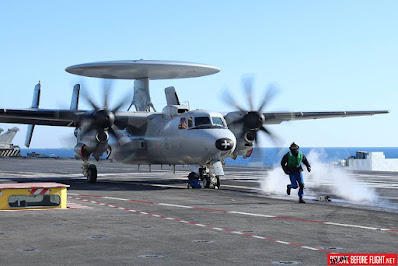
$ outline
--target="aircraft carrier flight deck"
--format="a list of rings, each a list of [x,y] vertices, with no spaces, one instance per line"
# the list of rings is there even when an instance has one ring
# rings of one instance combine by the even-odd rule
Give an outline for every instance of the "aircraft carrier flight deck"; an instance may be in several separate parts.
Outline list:
[[[188,167],[178,166],[175,174],[170,166],[152,166],[151,171],[145,166],[126,165],[106,160],[97,162],[98,174],[97,184],[87,183],[81,172],[81,162],[73,159],[33,158],[2,158],[0,162],[0,183],[43,182],[56,182],[68,185],[68,209],[1,211],[0,238],[2,245],[0,252],[0,265],[36,264],[45,265],[64,264],[87,265],[289,265],[327,265],[327,253],[396,253],[398,240],[398,173],[388,172],[351,172],[355,178],[375,189],[379,197],[379,202],[367,204],[354,204],[330,193],[330,202],[320,200],[326,194],[310,194],[305,197],[307,204],[298,204],[297,190],[292,190],[291,196],[261,192],[260,183],[271,170],[267,168],[241,167],[225,167],[226,176],[222,178],[220,189],[187,189]],[[280,184],[285,187],[288,182],[287,176]]]

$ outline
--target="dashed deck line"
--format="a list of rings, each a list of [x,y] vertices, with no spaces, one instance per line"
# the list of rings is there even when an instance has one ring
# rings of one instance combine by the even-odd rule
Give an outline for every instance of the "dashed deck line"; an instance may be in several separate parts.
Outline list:
[[[139,214],[154,217],[161,219],[173,221],[178,222],[183,224],[187,224],[217,231],[240,235],[253,238],[254,239],[260,239],[277,243],[290,246],[296,247],[308,250],[326,253],[328,252],[325,250],[307,246],[280,240],[269,238],[262,236],[254,235],[234,230],[216,227],[212,226],[184,220],[176,218],[169,217],[162,215],[154,214],[132,209],[99,202],[78,197],[71,197],[71,198],[85,202],[108,207]]]
[[[207,208],[191,206],[174,204],[166,203],[158,203],[149,201],[145,201],[129,199],[113,197],[100,196],[94,195],[80,194],[68,193],[71,195],[82,197],[90,197],[108,199],[122,201],[128,201],[132,202],[150,204],[164,206],[180,208],[201,210],[226,213],[260,217],[267,218],[282,219],[303,222],[315,223],[329,225],[354,228],[370,230],[377,231],[385,231],[389,232],[398,233],[397,229],[366,226],[351,224],[338,223],[327,221],[321,221],[309,219],[290,217],[277,216],[273,215],[261,214],[244,212],[224,210],[219,209]]]
[[[67,209],[92,209],[92,207],[76,203],[68,202],[67,203]]]

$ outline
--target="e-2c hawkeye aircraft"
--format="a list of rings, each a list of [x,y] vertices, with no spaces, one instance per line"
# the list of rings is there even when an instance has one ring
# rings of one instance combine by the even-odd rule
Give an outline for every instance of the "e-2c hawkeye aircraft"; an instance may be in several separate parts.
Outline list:
[[[251,84],[247,83],[246,90],[249,100],[250,110],[245,110],[229,97],[229,101],[238,110],[224,114],[215,111],[197,110],[189,110],[189,106],[181,104],[174,87],[165,88],[167,104],[160,113],[156,111],[151,101],[149,90],[149,80],[199,77],[220,72],[218,68],[207,65],[184,62],[141,60],[132,60],[128,61],[113,61],[82,64],[66,68],[67,72],[77,75],[107,79],[125,79],[134,80],[134,95],[130,106],[127,111],[120,111],[124,104],[121,103],[112,109],[108,107],[108,89],[104,89],[104,106],[97,106],[90,98],[86,97],[93,110],[78,110],[80,84],[74,86],[70,109],[39,109],[41,82],[35,86],[32,106],[28,109],[0,109],[0,123],[29,124],[25,145],[29,147],[35,125],[74,127],[77,143],[74,149],[76,158],[83,160],[83,174],[89,182],[95,183],[97,179],[96,165],[88,163],[91,156],[98,161],[101,156],[105,155],[123,163],[143,165],[163,164],[174,165],[195,165],[199,168],[204,187],[220,187],[220,176],[224,175],[222,161],[228,157],[236,158],[238,156],[249,157],[253,150],[253,144],[258,141],[258,135],[261,131],[272,138],[276,137],[265,126],[271,124],[279,124],[284,121],[383,114],[389,112],[384,110],[378,111],[290,112],[262,112],[264,107],[273,95],[269,92],[255,111],[251,97]],[[137,111],[129,111],[133,105]]]

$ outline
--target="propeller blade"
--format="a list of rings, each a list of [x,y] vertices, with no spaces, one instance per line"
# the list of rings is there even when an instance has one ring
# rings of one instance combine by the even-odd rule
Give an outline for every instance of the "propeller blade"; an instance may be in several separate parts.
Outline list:
[[[254,139],[255,148],[252,157],[251,161],[257,165],[259,166],[263,166],[264,160],[265,158],[261,144],[261,142],[259,136],[259,131],[256,131],[255,140]]]
[[[83,98],[88,102],[95,111],[99,111],[100,109],[92,100],[90,96],[89,97],[87,93],[84,89],[82,92],[82,94]]]
[[[273,134],[269,131],[263,126],[262,125],[259,129],[264,132],[268,134],[268,135],[272,135]]]
[[[126,94],[126,98],[125,96],[118,105],[113,109],[112,110],[113,113],[117,112],[120,109],[125,106],[131,101],[129,97]]]
[[[115,125],[114,125],[108,129],[109,134],[116,138],[118,140],[119,140],[121,136],[119,135],[120,134],[115,131],[120,129]]]
[[[228,124],[239,123],[237,124],[241,123],[244,124],[245,118],[245,116],[244,116],[240,118],[238,118],[236,119],[228,122]]]
[[[253,78],[246,78],[242,80],[243,85],[246,95],[249,106],[251,111],[255,110],[254,109],[253,102]]]
[[[267,86],[266,92],[262,102],[261,103],[258,109],[258,112],[262,112],[263,108],[275,97],[278,91],[278,90],[274,84],[271,84]]]
[[[103,107],[104,109],[108,109],[109,96],[112,86],[112,80],[108,79],[104,79],[103,82],[103,94],[104,102]]]
[[[230,94],[229,91],[224,91],[223,96],[223,101],[231,106],[232,106],[240,111],[245,112],[247,112],[244,109],[239,106]]]
[[[280,146],[278,145],[282,143],[282,142],[280,138],[276,135],[267,129],[263,126],[259,128],[259,130],[266,133],[271,139],[275,146]]]

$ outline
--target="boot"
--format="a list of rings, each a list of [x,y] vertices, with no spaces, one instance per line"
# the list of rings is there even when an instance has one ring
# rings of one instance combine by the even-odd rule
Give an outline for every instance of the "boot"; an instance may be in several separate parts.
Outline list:
[[[287,195],[290,195],[291,191],[290,185],[287,185],[287,190],[286,191]]]
[[[301,196],[300,198],[299,196],[299,203],[306,203]]]

